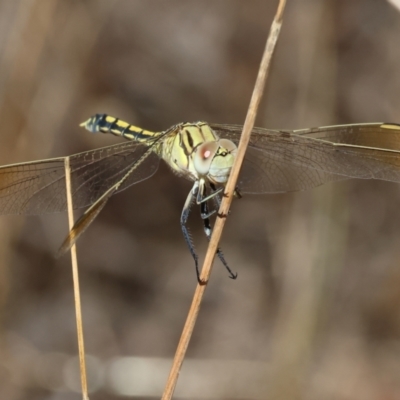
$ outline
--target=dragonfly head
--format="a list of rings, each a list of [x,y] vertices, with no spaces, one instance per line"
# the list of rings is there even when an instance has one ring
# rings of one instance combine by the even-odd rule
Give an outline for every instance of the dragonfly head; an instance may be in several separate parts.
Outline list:
[[[213,183],[220,184],[225,184],[228,178],[237,153],[237,146],[232,141],[225,139],[218,139],[220,140],[206,142],[197,147],[194,159],[194,166],[197,172],[201,176],[207,176]]]

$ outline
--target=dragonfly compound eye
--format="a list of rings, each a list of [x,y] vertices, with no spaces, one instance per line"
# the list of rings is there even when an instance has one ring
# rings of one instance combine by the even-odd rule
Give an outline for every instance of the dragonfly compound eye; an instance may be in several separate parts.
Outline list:
[[[231,141],[227,139],[221,139],[217,142],[218,144],[218,148],[212,161],[210,165],[208,175],[211,180],[215,183],[221,184],[226,183],[228,178],[234,161],[236,157],[237,151],[237,146]]]
[[[218,143],[214,141],[206,142],[200,145],[196,150],[194,157],[194,166],[197,172],[201,175],[207,175],[212,161],[219,147]]]
[[[225,155],[230,154],[231,154],[234,156],[236,156],[237,152],[237,146],[231,141],[227,139],[221,139],[218,141],[219,145],[219,151],[224,151],[225,153]]]

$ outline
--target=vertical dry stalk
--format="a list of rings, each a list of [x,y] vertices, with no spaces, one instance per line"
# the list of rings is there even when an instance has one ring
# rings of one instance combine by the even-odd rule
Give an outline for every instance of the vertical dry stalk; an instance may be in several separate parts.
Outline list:
[[[85,357],[84,342],[81,306],[79,282],[78,265],[75,243],[70,249],[71,257],[73,280],[75,308],[78,341],[79,361],[82,392],[82,396],[83,400],[89,400],[88,393]],[[74,220],[72,198],[70,168],[69,157],[65,157],[65,162],[66,192],[67,197],[68,213],[69,229],[71,230],[74,224]]]
[[[225,189],[225,193],[219,211],[219,215],[227,215],[233,198],[233,193],[235,189],[237,180],[254,124],[259,104],[261,100],[271,60],[281,27],[286,0],[280,0],[276,14],[271,26],[263,56],[261,62],[257,78],[253,92],[238,148],[238,153]],[[201,280],[206,283],[203,285],[197,285],[192,302],[177,349],[175,356],[162,398],[163,400],[167,400],[171,399],[174,392],[178,377],[195,324],[199,312],[200,306],[211,271],[212,265],[225,222],[226,218],[217,218],[211,239],[206,254],[201,273]]]

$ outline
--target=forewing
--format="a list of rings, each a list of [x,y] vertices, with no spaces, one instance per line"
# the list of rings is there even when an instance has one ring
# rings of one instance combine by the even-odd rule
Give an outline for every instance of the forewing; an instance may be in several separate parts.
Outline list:
[[[377,123],[321,127],[306,130],[290,131],[278,131],[259,128],[254,127],[239,180],[238,185],[244,192],[255,193],[281,192],[306,189],[317,186],[330,181],[348,178],[377,179],[400,182],[400,125]],[[218,136],[229,139],[236,143],[239,142],[242,127],[234,125],[212,125],[211,126]]]
[[[66,210],[65,157],[57,158],[10,165],[0,167],[0,214],[37,214],[48,213]],[[135,142],[127,142],[69,156],[70,161],[73,205],[75,209],[91,205],[108,189],[121,179],[138,160],[148,151],[148,147]],[[150,177],[156,172],[159,162],[158,156],[151,151],[120,187],[118,191],[123,190],[129,186]]]

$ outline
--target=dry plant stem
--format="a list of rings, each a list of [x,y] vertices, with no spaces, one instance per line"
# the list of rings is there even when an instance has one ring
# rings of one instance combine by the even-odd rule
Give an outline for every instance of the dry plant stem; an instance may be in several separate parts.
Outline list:
[[[254,124],[258,108],[263,92],[271,59],[280,31],[286,0],[280,0],[277,11],[270,30],[253,93],[244,125],[236,159],[231,171],[230,176],[225,189],[225,193],[219,211],[219,216],[227,215],[233,198],[233,193],[235,189],[237,180]],[[174,392],[178,377],[191,336],[196,322],[204,292],[211,273],[212,264],[217,250],[219,241],[225,224],[226,218],[217,218],[205,258],[201,273],[201,280],[205,283],[202,285],[197,285],[194,296],[188,315],[175,356],[162,398],[163,400],[167,400],[171,399]]]
[[[79,280],[77,256],[75,243],[71,248],[71,258],[73,278],[75,309],[77,328],[79,359],[82,393],[83,400],[89,400],[87,385],[87,379],[85,357],[84,342],[82,320],[81,304],[80,295]],[[65,157],[65,162],[66,191],[67,199],[68,211],[69,229],[71,230],[74,224],[73,206],[71,192],[71,181],[69,157]]]

